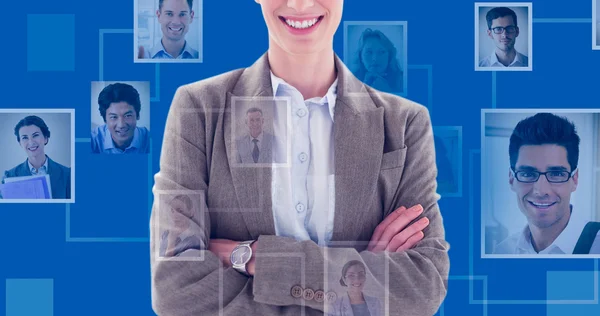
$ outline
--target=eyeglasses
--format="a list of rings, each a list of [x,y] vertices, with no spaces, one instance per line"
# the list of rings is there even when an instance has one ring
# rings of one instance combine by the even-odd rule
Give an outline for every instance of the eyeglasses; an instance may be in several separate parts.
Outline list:
[[[490,29],[496,34],[502,34],[505,30],[506,32],[507,33],[512,33],[516,32],[517,27],[513,25],[510,25],[506,27],[494,27]]]
[[[545,172],[531,171],[516,171],[512,170],[513,174],[517,180],[517,181],[525,183],[534,183],[538,181],[540,175],[544,175],[549,183],[563,183],[568,181],[577,170],[577,168],[571,172],[565,171],[549,171]]]

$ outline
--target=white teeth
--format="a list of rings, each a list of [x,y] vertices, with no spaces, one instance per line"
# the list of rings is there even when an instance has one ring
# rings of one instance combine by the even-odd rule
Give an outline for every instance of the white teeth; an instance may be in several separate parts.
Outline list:
[[[532,202],[531,203],[536,206],[546,207],[551,205],[554,203],[544,204],[540,204]]]
[[[297,21],[293,21],[289,19],[286,19],[286,23],[293,28],[302,29],[308,28],[314,25],[318,20],[319,19],[315,18],[311,20]]]

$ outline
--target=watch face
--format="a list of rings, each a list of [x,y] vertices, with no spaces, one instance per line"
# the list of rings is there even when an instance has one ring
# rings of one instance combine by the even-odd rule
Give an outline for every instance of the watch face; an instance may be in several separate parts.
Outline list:
[[[232,259],[232,263],[235,265],[242,265],[246,263],[250,260],[250,251],[249,247],[239,247],[233,250],[231,257]]]

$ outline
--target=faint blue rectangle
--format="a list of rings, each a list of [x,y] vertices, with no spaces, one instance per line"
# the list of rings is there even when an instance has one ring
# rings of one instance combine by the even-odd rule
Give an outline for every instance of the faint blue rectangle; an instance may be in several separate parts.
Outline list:
[[[53,316],[53,279],[6,279],[6,316]]]
[[[600,305],[547,305],[547,311],[546,316],[561,316],[570,315],[574,316],[585,315],[600,315]]]
[[[593,301],[595,298],[595,275],[594,271],[547,271],[546,284],[547,296],[547,300],[557,301],[578,300],[576,301],[587,300]]]
[[[73,14],[27,14],[27,71],[75,71],[75,18]]]

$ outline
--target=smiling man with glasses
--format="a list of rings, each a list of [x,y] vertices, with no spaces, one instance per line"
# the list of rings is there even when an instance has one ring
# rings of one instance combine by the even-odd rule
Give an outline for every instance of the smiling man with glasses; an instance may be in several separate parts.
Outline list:
[[[495,254],[573,254],[600,253],[600,237],[595,222],[588,225],[585,222],[572,217],[573,207],[570,202],[572,193],[577,189],[579,177],[578,164],[580,139],[575,129],[575,125],[564,118],[548,113],[540,113],[520,121],[515,128],[510,138],[509,151],[510,160],[509,181],[511,190],[515,192],[521,212],[526,216],[528,224],[522,231],[508,238],[496,246]]]
[[[528,67],[528,57],[516,51],[515,46],[516,39],[519,35],[519,28],[517,22],[517,15],[512,9],[505,7],[497,7],[490,10],[486,15],[486,19],[488,27],[487,34],[494,43],[495,48],[491,55],[484,58],[479,62],[479,67]]]

